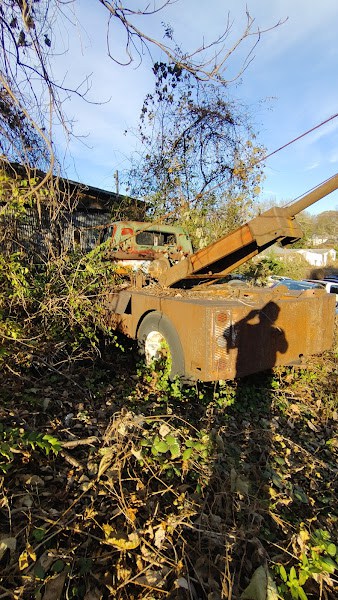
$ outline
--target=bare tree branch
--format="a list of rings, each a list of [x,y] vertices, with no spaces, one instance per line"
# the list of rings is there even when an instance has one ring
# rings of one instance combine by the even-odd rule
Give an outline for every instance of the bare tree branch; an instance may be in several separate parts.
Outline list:
[[[173,3],[168,0],[159,7],[151,11],[132,10],[116,0],[98,0],[104,6],[110,14],[110,18],[113,17],[120,21],[127,35],[127,40],[125,46],[125,51],[128,58],[126,62],[119,61],[110,51],[109,36],[109,26],[107,30],[107,42],[109,50],[109,56],[118,64],[128,65],[133,62],[132,47],[139,57],[145,48],[151,53],[151,46],[161,50],[167,57],[169,61],[176,64],[182,69],[187,71],[199,79],[204,80],[216,80],[224,84],[232,82],[240,77],[253,59],[253,51],[263,34],[276,28],[286,21],[281,20],[266,29],[254,28],[255,20],[246,10],[246,25],[242,33],[234,43],[228,48],[225,43],[229,36],[233,25],[228,14],[225,29],[217,39],[208,43],[203,43],[191,53],[181,53],[177,47],[172,47],[149,35],[145,31],[138,28],[131,19],[136,16],[154,14]],[[249,38],[254,38],[253,43],[238,72],[235,76],[229,79],[225,77],[226,64],[242,43]]]

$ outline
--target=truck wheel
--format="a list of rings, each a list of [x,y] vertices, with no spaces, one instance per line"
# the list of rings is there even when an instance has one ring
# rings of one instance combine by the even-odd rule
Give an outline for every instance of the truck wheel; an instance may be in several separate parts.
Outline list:
[[[139,327],[137,336],[140,352],[141,354],[145,355],[146,364],[150,365],[152,362],[166,360],[169,371],[169,378],[172,379],[176,376],[184,375],[184,356],[180,340],[174,327],[168,318],[155,310],[144,317]]]

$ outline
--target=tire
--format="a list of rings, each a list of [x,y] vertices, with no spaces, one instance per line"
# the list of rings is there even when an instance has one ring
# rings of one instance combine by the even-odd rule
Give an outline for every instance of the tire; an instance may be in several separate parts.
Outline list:
[[[139,325],[137,336],[140,354],[144,354],[148,365],[155,360],[160,360],[166,357],[170,362],[170,370],[169,377],[171,380],[178,376],[183,376],[185,372],[184,356],[180,340],[175,328],[166,316],[156,311],[146,315]]]

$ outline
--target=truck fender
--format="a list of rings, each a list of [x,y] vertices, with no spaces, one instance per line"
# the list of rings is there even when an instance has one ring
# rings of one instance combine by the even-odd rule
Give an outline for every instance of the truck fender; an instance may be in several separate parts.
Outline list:
[[[176,376],[183,376],[185,372],[185,366],[184,355],[180,339],[174,326],[170,320],[163,314],[157,311],[152,311],[145,316],[139,325],[137,333],[137,339],[141,355],[146,355],[146,360],[149,364],[153,358],[156,360],[156,349],[159,353],[161,349],[161,343],[165,342],[165,344],[169,349],[171,365],[169,378],[172,380]]]

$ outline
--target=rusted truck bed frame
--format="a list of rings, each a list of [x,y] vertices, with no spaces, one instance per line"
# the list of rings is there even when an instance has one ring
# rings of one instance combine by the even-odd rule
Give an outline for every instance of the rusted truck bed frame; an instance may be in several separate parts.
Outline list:
[[[146,289],[125,291],[121,293],[126,305],[126,312],[116,313],[116,308],[121,299],[120,294],[110,294],[108,305],[111,325],[130,337],[136,339],[143,319],[151,313],[165,316],[178,334],[184,359],[183,367],[177,374],[188,380],[200,380],[207,381],[232,379],[268,369],[278,365],[302,364],[305,357],[325,351],[332,346],[333,336],[335,298],[324,291],[317,289],[300,292],[291,292],[285,288],[279,287],[272,289],[240,289],[229,291],[225,285],[209,291],[186,291],[181,294],[152,293]]]
[[[107,318],[110,324],[131,338],[138,339],[141,345],[154,332],[158,332],[168,345],[172,361],[171,376],[178,375],[186,379],[207,381],[232,379],[269,369],[277,365],[301,364],[307,356],[320,353],[330,348],[333,340],[335,309],[335,298],[323,290],[317,289],[296,292],[280,287],[274,289],[244,288],[233,289],[226,284],[218,285],[217,280],[277,241],[288,244],[302,236],[302,232],[294,219],[294,215],[338,187],[338,174],[289,207],[271,209],[222,239],[179,262],[160,275],[158,285],[142,287],[131,286],[121,291],[114,290],[108,295],[106,304]]]

